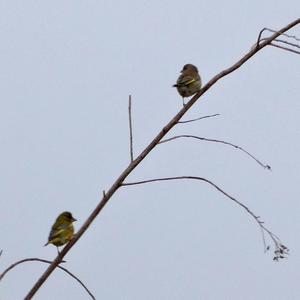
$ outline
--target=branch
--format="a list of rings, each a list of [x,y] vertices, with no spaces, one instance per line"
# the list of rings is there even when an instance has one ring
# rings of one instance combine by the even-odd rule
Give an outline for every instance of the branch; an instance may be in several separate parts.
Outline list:
[[[77,242],[89,227],[94,220],[98,215],[106,204],[119,188],[130,173],[137,167],[159,142],[178,122],[195,103],[199,98],[221,79],[238,69],[259,51],[270,44],[277,37],[300,23],[300,17],[284,27],[278,32],[274,33],[271,37],[264,41],[248,52],[238,61],[230,67],[222,71],[216,75],[194,96],[188,102],[162,129],[143,151],[129,165],[119,176],[108,190],[105,196],[103,196],[98,204],[70,242],[64,247],[60,253],[33,286],[26,296],[24,300],[28,300],[32,298],[37,291],[63,259],[64,257]]]
[[[284,40],[278,39],[276,39],[272,42],[276,42],[275,41],[279,43],[283,43],[289,45],[293,47],[298,48],[300,49],[300,46],[298,44],[292,43]]]
[[[273,242],[275,247],[273,260],[277,260],[277,262],[280,258],[284,258],[289,252],[288,248],[282,244],[281,240],[277,236],[264,226],[264,222],[260,221],[260,217],[256,215],[244,204],[226,192],[218,186],[211,181],[202,177],[192,176],[177,176],[175,177],[157,178],[153,179],[134,182],[123,183],[122,186],[128,186],[137,185],[156,182],[162,181],[181,180],[189,179],[190,180],[196,180],[203,181],[214,187],[217,190],[230,199],[238,205],[245,209],[247,213],[251,215],[255,220],[261,229],[264,246],[264,250],[265,252],[269,250],[269,246],[266,246],[265,239],[265,233],[269,235],[269,236]]]
[[[300,54],[300,52],[289,48],[285,47],[272,43],[269,45],[272,46],[285,50],[296,54]]]
[[[129,95],[129,102],[128,106],[129,118],[129,122],[130,138],[130,153],[131,163],[133,160],[133,142],[132,125],[132,121],[131,104],[131,95]]]
[[[0,282],[8,272],[18,265],[27,262],[36,261],[45,263],[50,264],[52,263],[52,261],[36,258],[27,258],[14,263],[6,269],[4,271],[1,275],[0,273]],[[65,268],[58,265],[57,267],[62,270],[68,274],[78,282],[86,291],[91,297],[91,298],[95,300],[96,299],[93,295],[80,279],[73,274]]]
[[[267,28],[263,28],[259,33],[258,38],[256,44],[256,48],[258,48],[260,44],[261,40],[261,35],[262,37],[263,32],[267,30]]]
[[[297,44],[292,43],[284,40],[278,39],[276,39],[269,45],[272,46],[288,51],[292,52],[296,54],[300,54],[300,52],[296,50],[276,44],[273,42],[282,43],[288,45],[292,47],[300,49],[300,46]],[[261,41],[266,40],[266,38],[262,38],[264,39],[261,39]]]
[[[193,119],[181,121],[178,121],[178,124],[181,124],[188,123],[204,119],[213,117],[218,116],[220,116],[220,114],[212,114],[214,115],[209,115]]]
[[[220,143],[231,146],[245,153],[253,159],[261,166],[266,169],[271,170],[271,166],[267,165],[264,164],[260,161],[253,155],[239,146],[222,140],[213,139],[205,138],[193,135],[179,135],[177,136],[176,136],[166,139],[160,141],[159,144],[165,143],[176,139],[183,138],[191,138],[198,139],[198,140],[211,142]]]
[[[298,36],[294,35],[289,35],[285,33],[282,33],[281,35],[295,40],[299,42],[300,42],[300,39],[296,37]],[[267,28],[265,28],[265,31],[269,31],[273,33],[276,33],[277,31]]]
[[[300,48],[300,46],[297,44],[289,42],[284,40],[279,39],[275,38],[271,44],[270,42],[270,45],[284,50],[292,52],[298,54],[300,54],[300,52],[296,50],[294,50],[290,48],[284,47],[273,43],[275,42],[284,43],[290,45],[291,47]],[[273,33],[277,33],[277,31],[267,28],[265,28],[260,31],[256,45],[257,48],[259,44],[259,43],[263,41],[268,40],[268,38],[261,38],[262,35],[264,31],[269,31]],[[298,38],[294,35],[290,35],[283,33],[281,33],[281,35],[291,39],[297,40],[295,41],[300,42],[300,39]]]

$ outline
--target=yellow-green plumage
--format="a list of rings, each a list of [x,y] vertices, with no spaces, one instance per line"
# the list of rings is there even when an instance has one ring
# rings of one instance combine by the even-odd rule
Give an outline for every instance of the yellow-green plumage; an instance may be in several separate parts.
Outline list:
[[[74,218],[70,212],[62,212],[57,218],[51,229],[48,239],[48,242],[43,246],[47,246],[48,244],[52,244],[56,246],[57,247],[62,246],[71,240],[74,234],[74,229],[73,222],[77,220]]]
[[[189,97],[200,91],[202,84],[201,78],[198,72],[198,71],[197,67],[191,64],[186,64],[181,71],[181,75],[178,78],[176,84],[172,86],[176,87],[178,92],[183,98],[185,97]]]

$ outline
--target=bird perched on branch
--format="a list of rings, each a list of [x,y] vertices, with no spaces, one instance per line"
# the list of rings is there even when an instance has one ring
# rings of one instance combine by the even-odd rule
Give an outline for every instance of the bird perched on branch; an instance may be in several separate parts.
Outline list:
[[[73,238],[74,232],[74,228],[73,224],[76,220],[72,215],[70,212],[64,211],[66,212],[61,213],[57,218],[51,229],[48,239],[48,242],[43,246],[47,246],[48,244],[52,244],[56,246],[57,248],[58,254],[59,252],[58,246],[63,246],[63,245],[67,243]]]
[[[183,97],[183,105],[185,105],[184,100],[185,97],[189,97],[193,95],[198,92],[201,88],[202,83],[200,75],[199,75],[197,67],[192,64],[186,64],[181,71],[181,75],[178,78],[177,82],[172,86],[177,88],[178,93]]]

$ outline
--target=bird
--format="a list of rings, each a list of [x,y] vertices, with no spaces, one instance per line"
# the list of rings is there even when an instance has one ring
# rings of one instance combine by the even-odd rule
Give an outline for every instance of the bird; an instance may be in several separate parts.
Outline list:
[[[176,87],[179,94],[182,96],[183,100],[183,105],[185,105],[184,100],[185,97],[189,97],[200,91],[202,85],[202,81],[197,68],[195,65],[191,64],[185,64],[180,72],[181,74],[178,78],[176,84],[173,85],[173,87]]]
[[[59,250],[59,246],[62,246],[69,242],[73,237],[74,233],[74,228],[73,224],[76,220],[69,211],[65,211],[58,216],[55,222],[51,228],[50,235],[49,233],[48,241],[44,246],[51,244],[55,245],[57,248],[58,254],[60,253]]]

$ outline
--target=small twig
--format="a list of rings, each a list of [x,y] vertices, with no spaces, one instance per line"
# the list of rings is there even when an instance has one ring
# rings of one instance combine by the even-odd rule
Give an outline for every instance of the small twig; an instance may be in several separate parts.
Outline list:
[[[292,47],[299,48],[300,48],[300,45],[286,41],[286,40],[279,39],[275,39],[271,42],[273,43],[275,42],[279,43],[283,43],[288,45]],[[263,41],[268,39],[267,38],[263,38],[259,41]]]
[[[175,176],[177,177],[172,177],[158,178],[134,182],[126,182],[121,184],[121,186],[129,186],[150,183],[162,181],[181,180],[189,179],[190,180],[196,180],[203,181],[214,187],[217,190],[237,204],[246,210],[246,212],[252,216],[255,220],[259,226],[262,231],[262,233],[264,244],[264,251],[268,251],[268,247],[266,247],[264,233],[267,233],[271,239],[274,243],[275,248],[274,253],[275,255],[273,259],[277,261],[281,258],[285,258],[285,255],[289,254],[289,249],[285,246],[282,243],[278,237],[268,229],[265,227],[264,222],[260,221],[260,217],[255,215],[247,206],[226,192],[218,186],[211,181],[202,177],[192,176]]]
[[[288,51],[298,54],[300,54],[300,52],[296,50],[294,50],[290,48],[284,47],[274,43],[274,42],[287,44],[288,45],[292,47],[300,49],[300,45],[292,43],[289,42],[284,40],[278,39],[274,39],[272,43],[268,44],[271,46],[272,46]],[[259,41],[263,41],[268,39],[267,38],[263,38]]]
[[[193,119],[182,121],[178,121],[178,124],[181,124],[188,123],[204,119],[217,116],[220,116],[220,114],[212,114],[214,115],[209,115]]]
[[[131,95],[129,95],[129,102],[128,106],[129,118],[129,122],[130,138],[130,157],[132,163],[133,160],[133,142],[132,125],[132,120],[131,103]]]
[[[262,35],[264,31],[269,31],[273,33],[280,33],[281,36],[285,36],[285,37],[293,39],[299,42],[300,42],[300,39],[298,38],[294,35],[289,35],[285,33],[279,32],[281,31],[277,31],[267,28],[265,28],[261,30],[258,36],[257,42],[256,44],[256,48],[259,46],[260,42],[261,42],[268,39],[269,38],[261,38]],[[287,44],[293,47],[300,48],[300,46],[297,44],[292,43],[284,40],[278,39],[274,39],[272,43],[269,44],[269,45],[283,49],[294,53],[299,54],[299,52],[295,50],[288,48],[282,47],[274,44],[273,42],[279,42]]]
[[[270,46],[272,46],[285,50],[296,54],[300,54],[300,52],[292,49],[281,46],[276,44],[270,43]]]
[[[211,142],[220,143],[231,146],[239,150],[240,150],[249,156],[253,159],[261,166],[266,169],[271,170],[271,166],[267,165],[264,164],[260,161],[253,155],[241,147],[232,143],[221,140],[205,138],[197,136],[191,135],[179,135],[166,139],[164,139],[159,142],[159,144],[165,143],[170,141],[173,140],[181,138],[191,138],[198,139],[198,140]]]
[[[52,261],[36,258],[26,258],[28,259],[24,259],[12,264],[6,269],[4,271],[1,275],[0,273],[0,282],[8,272],[18,265],[27,262],[36,261],[45,263],[50,264],[52,263]],[[62,270],[68,274],[78,282],[86,291],[91,297],[91,298],[95,300],[96,299],[94,296],[80,279],[73,274],[65,268],[59,265],[57,267]]]
[[[293,39],[300,42],[300,39],[295,35],[290,35],[285,33],[281,33],[280,35]],[[263,28],[267,31],[269,31],[273,33],[276,33],[279,32],[268,28]]]
[[[273,42],[283,43],[289,45],[293,47],[298,48],[300,49],[300,45],[286,41],[287,40],[275,39]]]
[[[256,45],[256,48],[258,48],[261,40],[261,35],[262,37],[263,32],[267,30],[267,28],[263,28],[259,33]]]
[[[261,231],[262,237],[264,248],[264,253],[265,253],[269,250],[269,246],[267,246],[265,237],[265,233],[263,229],[260,227]]]

